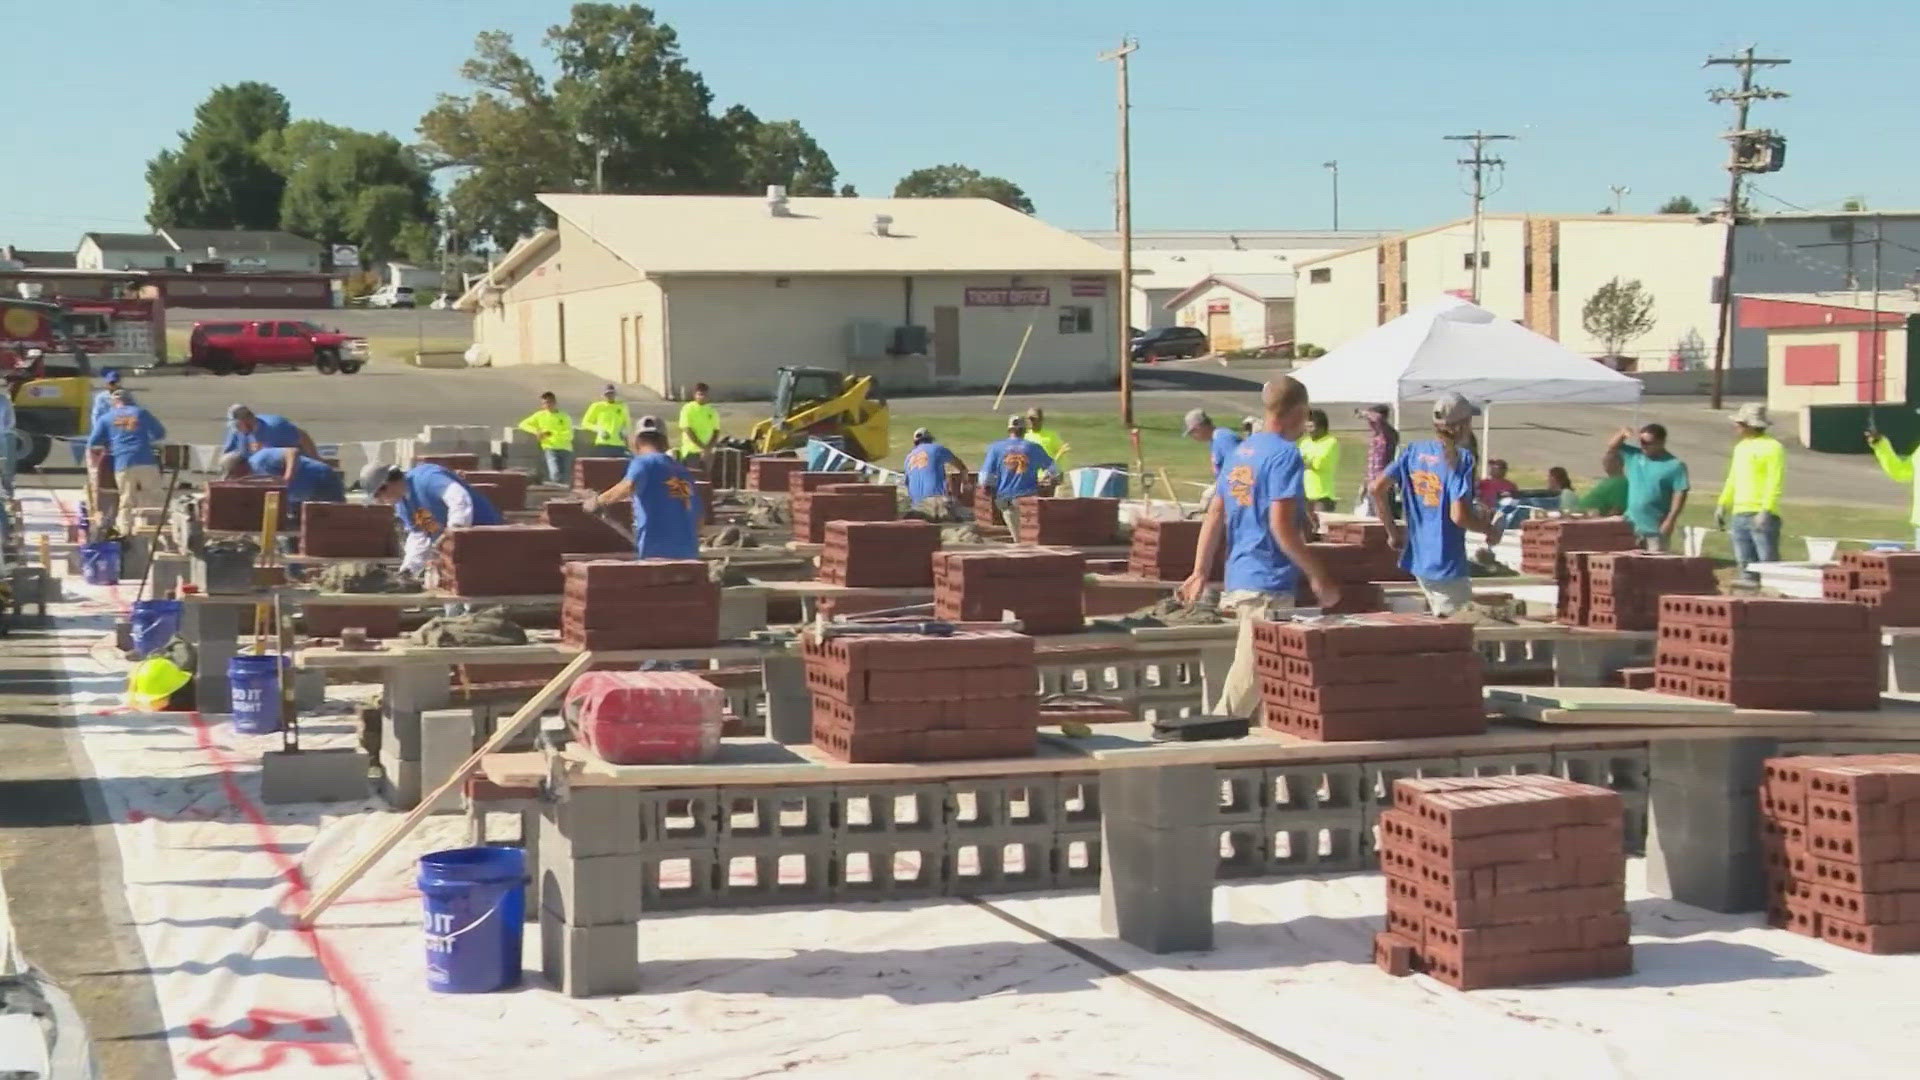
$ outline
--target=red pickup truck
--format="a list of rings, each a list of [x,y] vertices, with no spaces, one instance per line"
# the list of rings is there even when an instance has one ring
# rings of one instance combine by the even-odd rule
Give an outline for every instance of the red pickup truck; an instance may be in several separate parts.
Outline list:
[[[323,373],[356,373],[369,358],[366,339],[320,328],[310,322],[289,320],[196,322],[190,335],[188,363],[218,374],[250,374],[259,366],[293,368],[310,365]]]

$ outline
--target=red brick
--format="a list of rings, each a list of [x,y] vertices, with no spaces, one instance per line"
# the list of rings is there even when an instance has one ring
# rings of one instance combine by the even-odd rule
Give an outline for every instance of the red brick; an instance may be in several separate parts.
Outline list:
[[[1375,935],[1373,943],[1375,964],[1391,976],[1401,977],[1413,974],[1416,943],[1396,933],[1382,932]]]
[[[1824,600],[1715,596],[1675,596],[1662,600],[1661,620],[1690,625],[1757,630],[1767,629],[1797,632],[1828,630],[1865,630],[1869,625],[1865,609],[1857,604]]]
[[[1830,759],[1811,765],[1804,776],[1809,797],[1843,800],[1856,804],[1869,804],[1881,802],[1908,802],[1920,800],[1920,755],[1881,755],[1873,758],[1853,757]]]
[[[1554,918],[1580,918],[1614,914],[1625,909],[1624,885],[1605,885],[1463,899],[1455,899],[1430,891],[1422,890],[1422,903],[1428,917],[1462,929],[1530,922]]]
[[[1429,652],[1470,652],[1474,650],[1471,625],[1413,615],[1371,614],[1350,617],[1338,623],[1320,624],[1273,622],[1256,624],[1256,640],[1264,635],[1272,652],[1316,661],[1330,657]]]
[[[1395,683],[1351,684],[1320,687],[1289,683],[1289,704],[1293,709],[1325,715],[1340,712],[1373,710],[1472,707],[1483,701],[1477,670],[1449,679],[1427,683]]]
[[[1864,865],[1820,857],[1812,858],[1813,882],[1865,892],[1903,892],[1920,891],[1920,859],[1876,862]]]
[[[1862,833],[1851,827],[1828,822],[1815,822],[1810,819],[1808,823],[1808,853],[1819,860],[1865,865],[1896,861],[1906,857],[1905,837],[1897,832]]]
[[[1920,921],[1889,925],[1865,926],[1845,922],[1824,916],[1820,921],[1820,936],[1827,942],[1860,952],[1875,954],[1893,954],[1920,951]]]
[[[577,457],[574,462],[571,485],[573,489],[597,492],[605,491],[623,480],[630,463],[627,458]]]
[[[804,471],[805,463],[797,457],[790,457],[761,455],[750,458],[748,468],[747,489],[758,492],[788,492],[791,474]]]
[[[1325,716],[1289,709],[1278,709],[1269,704],[1266,710],[1265,726],[1309,741],[1346,742],[1407,739],[1482,734],[1487,728],[1486,715],[1481,707],[1446,709],[1384,710],[1343,713]],[[1271,695],[1262,695],[1271,702]]]
[[[634,540],[627,536],[622,536],[618,530],[595,514],[587,511],[583,502],[568,500],[554,500],[543,505],[541,509],[544,524],[562,531],[562,550],[569,554],[589,554],[607,552],[632,552],[635,547]],[[626,510],[626,525],[631,526],[631,503],[622,502],[604,507],[606,511]]]
[[[496,491],[489,496],[496,508],[503,511],[525,509],[528,488],[532,481],[530,474],[516,470],[474,470],[462,470],[459,475],[470,484],[492,484]]]

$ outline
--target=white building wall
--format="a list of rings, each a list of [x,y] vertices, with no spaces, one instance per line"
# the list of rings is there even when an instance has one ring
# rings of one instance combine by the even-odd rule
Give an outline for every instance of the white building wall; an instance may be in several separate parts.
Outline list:
[[[1472,273],[1467,258],[1474,248],[1471,223],[1460,223],[1406,239],[1407,308],[1413,309],[1450,293],[1465,297],[1471,295]],[[1482,271],[1479,303],[1501,317],[1518,320],[1524,316],[1525,226],[1521,220],[1488,219],[1483,222],[1482,246],[1486,265]]]
[[[1295,341],[1331,349],[1364,333],[1377,325],[1379,279],[1378,248],[1369,247],[1339,255],[1298,268],[1294,317]],[[1327,270],[1324,281],[1315,282],[1317,270]]]
[[[1677,216],[1668,221],[1565,219],[1558,222],[1559,258],[1558,339],[1576,352],[1597,357],[1605,352],[1604,344],[1584,330],[1583,309],[1595,292],[1614,278],[1640,282],[1653,297],[1655,326],[1647,335],[1625,343],[1622,353],[1638,358],[1641,371],[1671,370],[1677,358],[1687,370],[1711,365],[1719,309],[1711,288],[1720,271],[1725,226]]]
[[[1257,348],[1270,344],[1268,302],[1253,298],[1224,285],[1216,284],[1190,298],[1173,313],[1179,325],[1199,327],[1208,333],[1212,350],[1218,352],[1236,349]],[[1225,333],[1219,332],[1223,322],[1214,318],[1211,313],[1216,304],[1226,304]],[[1285,306],[1290,301],[1275,301]]]

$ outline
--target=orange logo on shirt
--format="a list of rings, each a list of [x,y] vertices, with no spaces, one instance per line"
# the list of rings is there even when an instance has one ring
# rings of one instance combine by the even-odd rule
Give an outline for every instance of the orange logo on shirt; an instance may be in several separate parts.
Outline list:
[[[1228,494],[1238,506],[1250,508],[1253,504],[1253,469],[1247,465],[1236,465],[1228,471]]]
[[[441,529],[440,524],[426,508],[418,508],[413,511],[412,522],[415,530],[429,535],[436,535]]]
[[[1005,455],[1003,462],[1007,472],[1011,475],[1017,476],[1025,474],[1029,467],[1029,458],[1024,452],[1012,451]]]
[[[906,465],[907,469],[922,469],[928,466],[928,455],[924,449],[916,449],[907,458]]]
[[[127,414],[129,415],[118,416],[113,418],[112,426],[119,430],[131,432],[139,428],[139,418],[137,414]]]
[[[1422,470],[1409,472],[1409,484],[1421,504],[1428,507],[1438,507],[1441,503],[1442,481],[1437,474]]]
[[[664,479],[664,486],[668,495],[680,503],[684,507],[690,507],[693,489],[688,480],[675,476]]]

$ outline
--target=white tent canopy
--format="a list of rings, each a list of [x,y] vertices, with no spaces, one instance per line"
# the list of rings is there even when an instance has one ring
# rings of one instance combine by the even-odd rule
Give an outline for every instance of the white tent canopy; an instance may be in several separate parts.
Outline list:
[[[1641,397],[1641,382],[1574,352],[1559,343],[1467,301],[1449,296],[1415,309],[1291,372],[1305,384],[1314,403],[1366,403],[1428,400],[1452,390],[1477,403],[1634,403]]]

